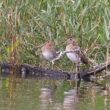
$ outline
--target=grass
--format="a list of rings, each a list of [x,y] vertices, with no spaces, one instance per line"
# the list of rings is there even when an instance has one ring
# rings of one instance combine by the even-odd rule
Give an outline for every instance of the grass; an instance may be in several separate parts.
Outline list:
[[[47,65],[47,62],[44,63],[41,57],[40,49],[43,43],[48,40],[51,39],[55,41],[56,45],[57,48],[63,50],[65,49],[65,41],[68,37],[68,35],[74,35],[76,36],[78,40],[80,45],[90,59],[91,59],[96,63],[100,63],[109,59],[110,27],[110,4],[109,0],[98,0],[100,1],[94,0],[40,0],[18,0],[20,1],[14,0],[0,0],[0,54],[1,52],[0,59],[2,61],[10,61],[12,62],[16,60],[17,63],[27,63],[34,64],[38,66],[43,65]],[[65,57],[59,61],[57,65],[61,69],[68,69],[68,64],[71,65],[69,69],[72,68],[72,63]],[[36,49],[36,53],[35,55],[35,51]],[[64,63],[67,62],[66,64]]]

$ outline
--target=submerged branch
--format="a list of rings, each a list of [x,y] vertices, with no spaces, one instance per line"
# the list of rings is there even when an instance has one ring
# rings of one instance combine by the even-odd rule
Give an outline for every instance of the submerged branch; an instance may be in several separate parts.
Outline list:
[[[54,70],[38,67],[27,64],[13,64],[5,62],[1,62],[0,64],[1,68],[1,75],[5,75],[6,76],[12,74],[12,70],[14,70],[13,74],[17,73],[16,74],[16,75],[22,78],[47,78],[61,80],[59,79],[68,80],[76,80],[76,76],[81,76],[77,78],[80,78],[85,79],[87,77],[93,75],[100,74],[101,72],[101,71],[105,70],[110,67],[110,62],[106,63],[106,62],[95,67],[91,69],[82,71],[83,72],[75,73],[66,72],[59,70]]]

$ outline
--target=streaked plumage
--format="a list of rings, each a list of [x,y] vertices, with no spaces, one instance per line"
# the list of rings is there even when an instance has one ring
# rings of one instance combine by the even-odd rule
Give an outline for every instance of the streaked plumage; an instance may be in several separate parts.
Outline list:
[[[42,53],[42,54],[45,59],[49,61],[51,61],[58,56],[58,54],[55,48],[54,42],[53,41],[49,41],[48,42],[47,41],[41,49]]]
[[[85,63],[83,64],[88,64],[88,61],[86,57],[79,46],[76,39],[74,38],[69,38],[67,41],[66,51],[75,51],[73,52],[66,53],[67,57],[73,62],[76,64]]]

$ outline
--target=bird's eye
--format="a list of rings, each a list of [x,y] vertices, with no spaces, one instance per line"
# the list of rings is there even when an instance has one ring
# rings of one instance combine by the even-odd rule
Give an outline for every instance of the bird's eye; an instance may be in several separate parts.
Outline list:
[[[70,41],[72,41],[72,38],[70,38]]]

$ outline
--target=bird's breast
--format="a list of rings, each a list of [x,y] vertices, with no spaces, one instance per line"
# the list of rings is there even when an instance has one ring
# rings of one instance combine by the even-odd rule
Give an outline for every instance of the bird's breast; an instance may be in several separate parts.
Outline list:
[[[81,62],[81,58],[79,56],[76,52],[69,52],[71,53],[66,53],[67,57],[73,62],[76,63],[80,63]],[[73,47],[73,45],[71,44],[66,46],[66,51],[73,51],[78,48]]]
[[[80,57],[75,53],[66,53],[67,57],[73,62],[76,63],[80,63],[81,61]]]
[[[49,60],[50,62],[53,58],[54,60],[54,53],[50,52],[51,51],[46,51],[42,53],[45,59]]]

